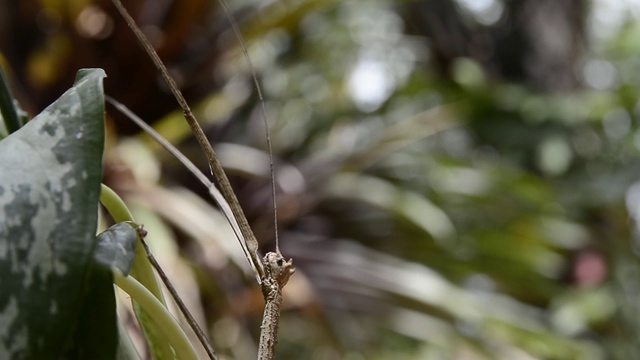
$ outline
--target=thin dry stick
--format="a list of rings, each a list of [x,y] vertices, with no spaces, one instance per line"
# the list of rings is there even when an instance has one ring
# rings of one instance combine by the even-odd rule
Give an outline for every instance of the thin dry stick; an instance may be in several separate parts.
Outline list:
[[[186,306],[177,293],[175,289],[157,261],[151,252],[145,240],[144,239],[147,232],[139,225],[138,230],[140,239],[142,243],[148,259],[151,264],[156,270],[180,310],[188,323],[194,332],[211,360],[218,360],[216,355],[206,336]]]
[[[258,243],[253,233],[215,153],[187,103],[159,57],[144,35],[119,0],[113,0],[115,5],[144,48],[163,77],[183,110],[183,114],[205,154],[223,195],[230,206],[234,217],[238,224],[249,254],[248,259],[252,264],[261,285],[265,303],[258,356],[259,360],[275,360],[275,348],[277,341],[277,334],[282,296],[282,290],[295,270],[292,264],[292,260],[286,261],[280,252],[277,245],[277,253],[269,252],[262,259],[259,254]],[[227,16],[231,22],[232,26],[242,45],[243,53],[251,68],[253,77],[261,102],[266,128],[270,159],[272,182],[272,193],[274,200],[274,216],[277,237],[277,217],[275,197],[275,186],[271,145],[264,103],[258,82],[241,35],[234,20],[231,16],[224,0],[220,0]]]

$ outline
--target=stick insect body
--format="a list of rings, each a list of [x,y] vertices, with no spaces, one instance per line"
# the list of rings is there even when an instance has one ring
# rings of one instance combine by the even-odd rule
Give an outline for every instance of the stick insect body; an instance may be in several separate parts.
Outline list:
[[[142,120],[114,99],[108,98],[109,102],[126,115],[168,150],[192,172],[208,189],[211,195],[223,211],[256,275],[257,280],[261,287],[265,302],[258,353],[258,360],[275,360],[275,350],[282,297],[282,290],[295,270],[291,260],[287,261],[279,251],[276,222],[276,251],[267,253],[263,258],[260,254],[257,241],[213,149],[183,96],[155,51],[119,0],[113,0],[113,2],[146,51],[165,80],[183,111],[185,118],[209,161],[209,165],[215,177],[220,190],[194,165],[172,145],[158,134]],[[245,45],[237,25],[231,16],[225,0],[219,0],[240,43],[245,58],[252,72],[252,77],[258,93],[261,104],[263,118],[265,122],[272,180],[272,192],[274,200],[274,220],[277,220],[273,163],[270,138],[262,94]],[[153,265],[161,272],[157,262],[152,261]],[[215,358],[212,348],[209,357]],[[199,339],[205,343],[207,339]],[[154,258],[149,254],[150,259]]]

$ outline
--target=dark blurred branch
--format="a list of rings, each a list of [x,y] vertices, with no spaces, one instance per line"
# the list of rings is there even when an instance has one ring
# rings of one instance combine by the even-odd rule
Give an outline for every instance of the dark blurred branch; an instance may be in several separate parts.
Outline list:
[[[13,96],[2,66],[0,66],[0,111],[2,115],[8,133],[12,133],[19,129],[22,125],[14,104]]]
[[[406,5],[404,14],[411,31],[427,38],[436,68],[441,75],[448,79],[454,62],[457,58],[464,57],[472,58],[482,65],[492,78],[526,82],[541,90],[554,91],[565,91],[577,88],[580,84],[575,69],[583,54],[585,43],[585,19],[587,15],[587,5],[585,0],[516,0],[503,2],[504,7],[500,19],[489,25],[480,24],[465,14],[453,0],[425,0]]]

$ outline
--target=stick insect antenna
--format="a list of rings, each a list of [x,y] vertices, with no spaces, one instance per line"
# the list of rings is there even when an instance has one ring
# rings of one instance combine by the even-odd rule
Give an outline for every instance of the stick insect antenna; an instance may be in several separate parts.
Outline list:
[[[220,188],[220,192],[195,166],[185,164],[209,189],[210,193],[221,207],[236,234],[261,286],[265,302],[259,347],[259,359],[274,360],[283,288],[295,271],[292,260],[285,260],[280,252],[278,238],[276,188],[273,156],[270,132],[265,103],[256,73],[250,59],[247,48],[236,22],[231,15],[226,0],[218,0],[240,44],[246,62],[250,70],[260,103],[262,116],[265,126],[266,138],[269,155],[272,192],[276,252],[268,252],[263,258],[260,254],[258,241],[253,233],[224,171],[204,133],[179,89],[152,46],[119,0],[112,0],[116,7],[146,51],[166,82],[183,111],[184,116],[207,157],[211,169]],[[107,100],[120,110],[127,113],[126,108],[112,99]],[[182,161],[178,151],[172,151],[169,145],[169,150]],[[166,148],[169,144],[154,137]],[[140,119],[138,125],[144,127]],[[138,117],[129,116],[133,119]]]
[[[253,232],[225,173],[215,153],[204,132],[197,121],[187,102],[155,50],[151,45],[141,30],[123,5],[120,0],[112,0],[112,1],[131,29],[143,47],[166,82],[183,111],[184,117],[193,132],[196,139],[207,157],[210,167],[213,172],[222,194],[230,206],[233,214],[236,219],[242,233],[249,255],[249,259],[257,273],[260,284],[266,275],[262,259],[259,253],[259,244]]]
[[[276,179],[275,174],[272,144],[270,133],[270,128],[264,99],[254,66],[248,53],[247,47],[238,25],[234,17],[232,16],[226,0],[219,0],[219,1],[240,45],[244,58],[251,73],[252,78],[260,104],[261,117],[262,117],[264,124],[266,136],[266,142],[269,158],[271,187],[273,208],[273,215],[274,231],[276,246],[276,252],[280,255],[279,242],[278,225],[277,202]]]

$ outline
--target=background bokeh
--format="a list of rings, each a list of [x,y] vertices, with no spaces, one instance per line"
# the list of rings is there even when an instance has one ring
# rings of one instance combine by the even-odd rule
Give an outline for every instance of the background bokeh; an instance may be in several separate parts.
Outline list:
[[[640,0],[424,0],[420,1],[234,0],[229,5],[241,28],[265,97],[276,162],[280,247],[285,255],[293,258],[298,271],[286,288],[278,352],[281,359],[640,359],[640,274],[636,217],[640,217],[640,22]],[[104,181],[125,197],[138,221],[145,224],[154,251],[194,313],[210,333],[216,351],[225,359],[254,359],[263,302],[260,291],[233,235],[201,186],[181,165],[112,108],[108,108],[108,137]],[[0,0],[0,58],[22,107],[34,116],[70,86],[78,68],[101,67],[107,71],[106,93],[130,107],[176,145],[202,169],[208,168],[171,95],[109,0]],[[141,0],[124,2],[157,49],[193,107],[227,170],[265,252],[274,248],[273,219],[264,128],[250,70],[220,5],[214,0]],[[122,310],[122,317],[135,332],[132,317]]]

